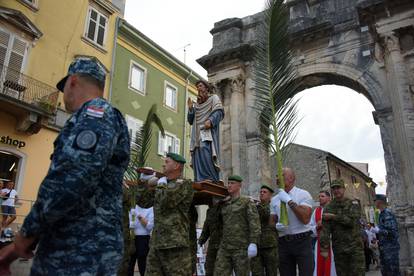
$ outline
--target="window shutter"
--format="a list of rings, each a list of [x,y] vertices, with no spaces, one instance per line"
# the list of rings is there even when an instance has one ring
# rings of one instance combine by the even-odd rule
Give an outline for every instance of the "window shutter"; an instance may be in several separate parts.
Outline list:
[[[180,139],[176,138],[174,139],[175,141],[175,153],[180,154]]]
[[[164,147],[165,142],[163,136],[162,138],[162,134],[159,130],[158,141],[158,154],[160,155],[164,155],[165,153],[165,149],[164,151],[165,145]]]
[[[18,82],[19,78],[19,74],[21,73],[23,65],[24,58],[27,46],[25,42],[15,37],[13,43],[12,50],[10,54],[10,58],[8,64],[8,73],[7,71],[6,79]]]
[[[10,34],[1,30],[0,31],[0,70],[5,64],[7,51],[9,43],[10,35]]]
[[[172,92],[173,98],[173,102],[172,100],[173,104],[173,108],[176,109],[177,109],[177,90],[175,89],[173,89],[173,94]]]

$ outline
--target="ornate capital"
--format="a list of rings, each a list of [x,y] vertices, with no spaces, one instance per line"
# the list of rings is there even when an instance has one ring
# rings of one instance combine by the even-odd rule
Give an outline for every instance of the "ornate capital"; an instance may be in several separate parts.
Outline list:
[[[244,93],[245,85],[245,78],[241,75],[238,76],[234,78],[230,79],[231,91],[233,93]]]
[[[397,35],[393,34],[386,34],[388,35],[384,35],[384,44],[385,48],[388,52],[399,51],[400,51],[400,47],[399,38]]]

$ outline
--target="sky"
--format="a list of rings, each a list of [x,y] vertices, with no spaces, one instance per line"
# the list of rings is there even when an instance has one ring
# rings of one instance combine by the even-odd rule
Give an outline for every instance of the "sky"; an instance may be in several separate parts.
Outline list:
[[[297,131],[298,135],[295,142],[327,151],[346,161],[363,162],[369,163],[369,171],[375,182],[385,182],[385,167],[379,127],[374,124],[372,115],[373,107],[365,97],[348,88],[337,86],[323,86],[309,89],[297,95],[300,99],[299,104],[299,115],[302,119]],[[177,0],[173,1],[159,0],[144,1],[134,0],[126,0],[125,19],[163,48],[184,62],[184,46],[185,48],[185,63],[203,77],[207,79],[207,73],[195,60],[207,54],[212,46],[212,37],[209,31],[214,27],[214,23],[228,18],[237,17],[241,18],[262,11],[265,1],[257,0],[211,0],[207,1],[195,0]],[[377,192],[385,193],[386,185],[377,188]]]

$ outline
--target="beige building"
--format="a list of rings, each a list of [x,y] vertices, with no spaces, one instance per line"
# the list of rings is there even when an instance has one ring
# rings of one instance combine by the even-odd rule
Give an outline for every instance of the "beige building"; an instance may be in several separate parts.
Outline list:
[[[68,66],[78,56],[95,56],[109,73],[112,62],[115,39],[115,23],[118,17],[122,15],[124,1],[94,0],[77,0],[75,5],[73,1],[59,0],[0,0],[0,179],[14,181],[20,198],[20,205],[17,209],[18,218],[17,222],[20,223],[29,210],[33,201],[36,197],[39,186],[47,172],[55,138],[69,115],[65,112],[61,95],[55,87],[56,82],[66,75]],[[108,74],[105,96],[109,95],[110,74]]]

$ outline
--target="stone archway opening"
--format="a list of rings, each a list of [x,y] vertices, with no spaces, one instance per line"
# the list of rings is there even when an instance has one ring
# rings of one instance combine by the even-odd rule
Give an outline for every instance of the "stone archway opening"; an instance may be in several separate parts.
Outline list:
[[[381,137],[380,128],[375,122],[373,115],[375,109],[368,97],[352,89],[348,86],[327,84],[318,85],[318,86],[307,88],[298,93],[295,98],[299,99],[298,106],[298,113],[301,120],[298,126],[295,143],[328,152],[347,162],[354,163],[361,163],[361,167],[356,168],[369,175],[377,185],[377,192],[385,193],[386,173],[383,147]],[[336,174],[332,172],[333,178]],[[364,167],[365,162],[368,166]]]
[[[392,178],[393,172],[390,168],[394,166],[388,159],[389,155],[390,142],[389,138],[391,130],[389,122],[388,111],[384,106],[383,102],[378,100],[381,92],[376,87],[369,78],[361,76],[357,78],[354,73],[349,74],[345,69],[341,75],[335,67],[335,73],[323,69],[314,73],[299,69],[299,80],[301,84],[295,97],[301,97],[299,107],[314,101],[319,110],[312,109],[302,110],[302,114],[305,112],[314,117],[311,121],[315,122],[323,129],[333,131],[338,130],[341,134],[337,133],[328,138],[340,141],[333,144],[323,149],[342,155],[348,161],[359,161],[370,160],[361,155],[364,151],[358,151],[357,148],[364,148],[364,144],[371,148],[365,150],[370,150],[371,160],[375,154],[376,162],[375,166],[377,172],[380,166],[384,175],[379,175],[378,171],[374,180],[380,184],[379,191],[386,193],[384,185],[388,182],[386,178]],[[328,124],[334,119],[342,126],[335,126]],[[326,133],[317,131],[317,135],[323,138]],[[353,145],[350,145],[352,136],[359,141],[354,141]],[[327,118],[324,124],[317,118]],[[388,194],[392,198],[398,198],[392,192]],[[316,143],[315,146],[322,146],[321,143]],[[304,140],[299,136],[299,142]],[[371,144],[366,142],[371,138]],[[353,156],[350,152],[358,153]],[[348,152],[345,151],[344,148],[348,148]],[[367,134],[363,132],[370,132]]]

